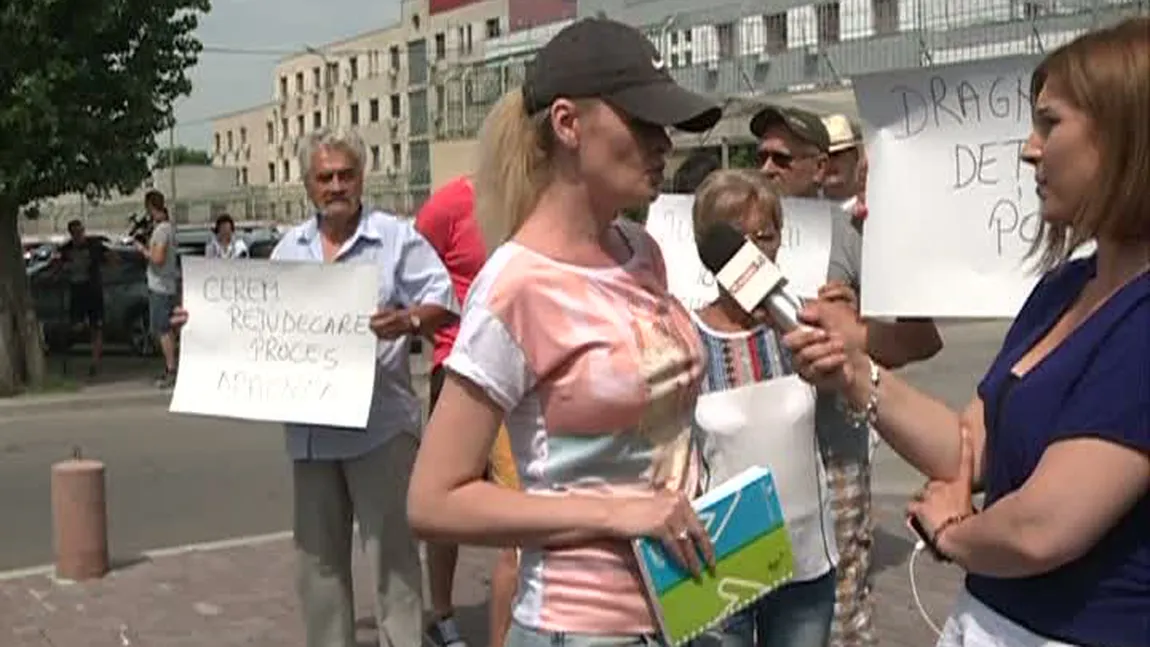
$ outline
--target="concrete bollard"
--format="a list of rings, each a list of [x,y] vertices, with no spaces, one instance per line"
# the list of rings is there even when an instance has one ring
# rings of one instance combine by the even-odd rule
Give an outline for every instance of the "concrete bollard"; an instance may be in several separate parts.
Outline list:
[[[63,580],[80,581],[103,577],[109,569],[105,488],[105,467],[102,462],[82,459],[77,451],[74,458],[52,465],[51,488],[56,576]]]

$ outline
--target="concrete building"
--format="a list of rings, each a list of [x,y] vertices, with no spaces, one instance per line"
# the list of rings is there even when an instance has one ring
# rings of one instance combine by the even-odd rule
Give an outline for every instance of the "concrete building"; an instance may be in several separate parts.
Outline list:
[[[433,185],[431,141],[449,135],[454,127],[446,115],[450,94],[461,71],[482,60],[490,44],[513,32],[576,13],[574,0],[402,0],[400,20],[391,25],[341,41],[308,48],[279,62],[273,75],[271,103],[221,116],[213,122],[213,164],[237,168],[241,184],[267,187],[267,204],[256,209],[258,218],[294,220],[308,212],[296,153],[300,137],[316,128],[329,125],[357,127],[368,145],[366,197],[374,204],[401,213],[411,213],[425,199]]]

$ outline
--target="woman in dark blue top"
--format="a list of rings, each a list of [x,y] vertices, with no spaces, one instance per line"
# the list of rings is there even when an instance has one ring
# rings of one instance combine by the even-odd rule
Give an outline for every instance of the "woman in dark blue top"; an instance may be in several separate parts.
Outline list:
[[[961,415],[877,367],[859,350],[845,347],[838,331],[805,328],[787,336],[801,374],[812,382],[840,389],[859,413],[871,421],[894,449],[933,480],[909,507],[941,554],[969,572],[966,587],[939,645],[1150,647],[1150,186],[1150,19],[1140,18],[1082,36],[1048,56],[1032,78],[1033,131],[1025,147],[1024,159],[1035,168],[1043,222],[1042,259],[1046,272],[1022,308],[972,402]],[[971,507],[971,490],[984,487],[987,503],[980,513]],[[1097,251],[1086,259],[1069,261],[1070,255],[1092,239]],[[818,303],[803,313],[810,325],[822,326]]]

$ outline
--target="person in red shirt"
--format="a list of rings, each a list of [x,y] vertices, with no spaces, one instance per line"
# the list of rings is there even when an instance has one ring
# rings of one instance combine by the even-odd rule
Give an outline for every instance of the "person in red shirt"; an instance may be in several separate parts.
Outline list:
[[[425,203],[416,215],[415,227],[436,250],[449,273],[459,302],[464,305],[471,283],[486,261],[486,249],[478,223],[474,216],[474,190],[470,177],[463,176],[452,180],[436,191]],[[429,543],[427,547],[428,574],[435,622],[428,630],[429,638],[442,647],[461,647],[465,646],[455,622],[452,599],[454,574],[458,558],[458,545]],[[517,580],[517,557],[514,548],[501,552],[492,577],[490,611],[490,645],[502,645],[511,621],[511,610]],[[430,381],[430,409],[434,408],[444,381],[443,363],[450,353],[459,330],[458,322],[440,328],[435,332]],[[508,487],[518,487],[518,478],[508,442],[497,442],[492,452],[489,473],[493,481]],[[500,440],[507,440],[503,431]]]

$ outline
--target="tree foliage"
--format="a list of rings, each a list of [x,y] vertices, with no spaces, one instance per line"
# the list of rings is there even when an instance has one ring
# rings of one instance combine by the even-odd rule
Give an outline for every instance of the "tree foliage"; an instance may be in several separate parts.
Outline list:
[[[182,145],[178,145],[173,148],[162,147],[156,152],[154,169],[162,169],[181,165],[204,166],[211,165],[211,155],[205,150],[190,148]]]
[[[104,190],[134,191],[149,172],[148,158],[156,149],[156,134],[172,124],[172,102],[192,89],[186,72],[195,64],[201,45],[193,34],[200,13],[210,10],[209,0],[23,0],[0,4],[0,201],[0,214],[33,201],[83,189],[90,184]]]
[[[200,14],[210,9],[209,0],[21,0],[0,2],[0,395],[10,394],[42,381],[44,364],[38,326],[29,296],[17,231],[17,219],[21,208],[46,198],[87,189],[98,193],[134,191],[149,172],[149,157],[157,150],[156,135],[173,123],[172,103],[192,89],[187,73],[202,48],[194,34]]]

